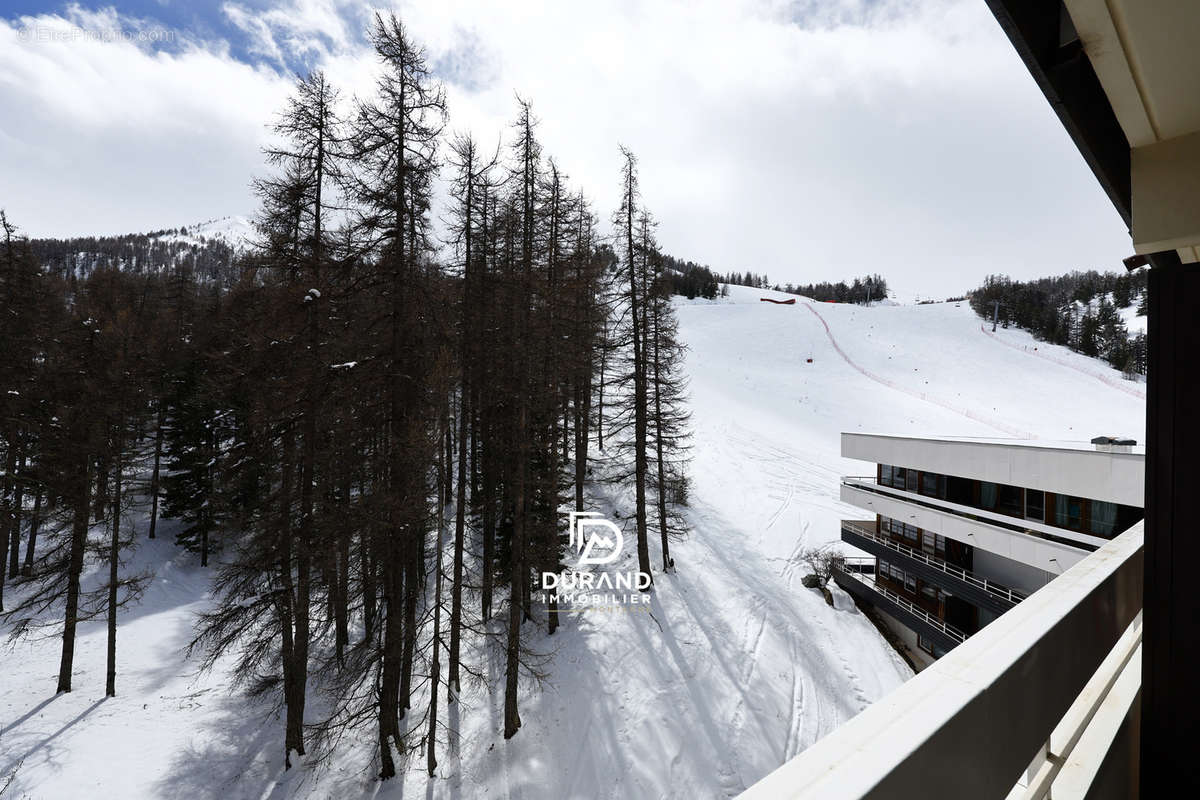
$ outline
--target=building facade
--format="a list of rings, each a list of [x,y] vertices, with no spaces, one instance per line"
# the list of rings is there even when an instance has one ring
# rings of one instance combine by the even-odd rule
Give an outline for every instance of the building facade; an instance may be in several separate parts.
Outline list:
[[[867,555],[850,559],[834,578],[841,587],[872,608],[916,668],[922,669],[1102,545],[1143,519],[1144,453],[1130,441],[1101,436],[1089,444],[1048,444],[1022,440],[948,439],[842,433],[842,456],[869,463],[863,476],[842,478],[840,499],[867,512],[862,519],[842,520],[841,539]]]

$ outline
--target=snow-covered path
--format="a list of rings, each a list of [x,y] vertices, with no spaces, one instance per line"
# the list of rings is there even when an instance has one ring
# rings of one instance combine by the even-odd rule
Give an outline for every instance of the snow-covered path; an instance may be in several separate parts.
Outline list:
[[[461,735],[460,759],[442,751],[438,777],[429,780],[415,764],[404,780],[381,785],[373,779],[371,732],[346,745],[346,755],[316,776],[282,774],[281,725],[263,710],[224,692],[225,673],[198,677],[179,651],[189,638],[192,615],[206,605],[206,574],[178,557],[160,572],[143,605],[121,620],[117,699],[103,697],[104,626],[82,626],[74,693],[53,697],[58,641],[26,642],[0,652],[0,781],[17,768],[12,795],[36,800],[79,797],[252,799],[272,797],[703,798],[734,795],[902,682],[910,673],[861,613],[831,609],[817,592],[800,587],[799,550],[839,538],[838,519],[863,515],[838,500],[838,477],[865,469],[839,455],[839,432],[851,430],[938,435],[996,436],[982,417],[1048,439],[1086,439],[1101,432],[1142,436],[1143,401],[1078,369],[1122,380],[1097,361],[1041,344],[1062,365],[1025,351],[1027,333],[1001,330],[1002,343],[983,335],[967,304],[858,307],[826,304],[783,306],[757,302],[767,292],[733,287],[727,300],[679,302],[680,331],[687,344],[694,443],[689,539],[672,547],[678,574],[658,575],[650,613],[583,613],[534,644],[548,656],[546,684],[525,687],[518,736],[502,739],[502,660],[478,655],[485,676],[447,713]],[[163,563],[172,547],[161,539],[138,554],[138,563]],[[601,509],[629,518],[630,496],[604,496]]]

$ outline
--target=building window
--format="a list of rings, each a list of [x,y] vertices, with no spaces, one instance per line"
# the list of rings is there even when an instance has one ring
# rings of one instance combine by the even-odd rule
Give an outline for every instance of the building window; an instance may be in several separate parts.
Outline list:
[[[906,590],[915,594],[917,590],[917,583],[915,577],[910,574],[905,574],[904,579],[904,585]]]
[[[946,499],[954,503],[970,506],[974,504],[974,483],[972,480],[955,476],[949,476],[947,480]]]
[[[917,470],[913,469],[908,469],[906,473],[906,487],[907,491],[916,492],[918,491],[918,480],[919,474]]]
[[[1023,490],[1019,487],[1000,484],[997,488],[996,510],[1006,515],[1018,517],[1023,516]]]
[[[993,510],[996,508],[997,500],[997,484],[985,481],[980,483],[980,507],[984,509]]]
[[[1111,537],[1116,530],[1117,510],[1117,505],[1111,502],[1092,500],[1091,504],[1090,525],[1092,532],[1100,536]]]
[[[935,548],[937,553],[944,555],[946,551],[946,538],[940,535],[935,535]]]
[[[1116,526],[1116,532],[1122,532],[1143,518],[1143,509],[1124,505],[1119,505]]]
[[[1074,529],[1079,529],[1082,524],[1082,508],[1083,502],[1081,498],[1059,494],[1055,498],[1055,524],[1059,527]]]
[[[910,544],[914,546],[917,544],[919,537],[919,529],[914,526],[903,523],[894,522],[893,527],[893,533],[900,535]]]
[[[942,498],[946,498],[947,492],[947,476],[931,472],[920,472],[920,493],[927,496]]]
[[[1026,490],[1025,515],[1026,519],[1032,519],[1038,521],[1044,521],[1044,507],[1045,501],[1044,492],[1039,490]]]
[[[880,464],[880,474],[879,481],[881,485],[890,486],[892,483],[893,466],[886,464]]]
[[[933,643],[923,635],[918,634],[918,647],[922,650],[932,655],[933,651]]]

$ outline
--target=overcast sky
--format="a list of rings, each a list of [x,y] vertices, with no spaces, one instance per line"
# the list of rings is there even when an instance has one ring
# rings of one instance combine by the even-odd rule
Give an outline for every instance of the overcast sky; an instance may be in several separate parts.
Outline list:
[[[396,5],[447,87],[452,128],[494,143],[514,116],[514,91],[533,102],[545,148],[608,219],[619,189],[619,142],[638,153],[645,201],[659,219],[663,250],[719,269],[767,273],[774,281],[804,283],[878,272],[905,298],[958,294],[996,271],[1027,278],[1079,269],[1117,269],[1131,249],[1125,228],[981,0],[688,0],[679,2],[423,1]],[[0,205],[29,236],[145,231],[254,211],[248,181],[264,169],[259,150],[268,124],[299,71],[322,67],[347,96],[369,92],[375,62],[364,37],[375,3],[358,0],[298,0],[213,3],[153,0],[99,6],[6,0],[0,21]]]

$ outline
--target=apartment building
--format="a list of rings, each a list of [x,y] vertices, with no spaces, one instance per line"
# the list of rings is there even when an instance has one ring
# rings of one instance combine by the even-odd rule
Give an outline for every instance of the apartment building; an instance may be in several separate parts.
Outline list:
[[[842,520],[841,538],[870,557],[850,560],[846,569],[834,575],[839,586],[874,608],[918,669],[924,668],[1143,517],[1144,452],[1133,441],[1104,436],[1087,443],[1055,443],[1002,439],[929,438],[842,433],[842,456],[867,463],[862,476],[842,478],[840,499],[867,512],[862,519]]]

